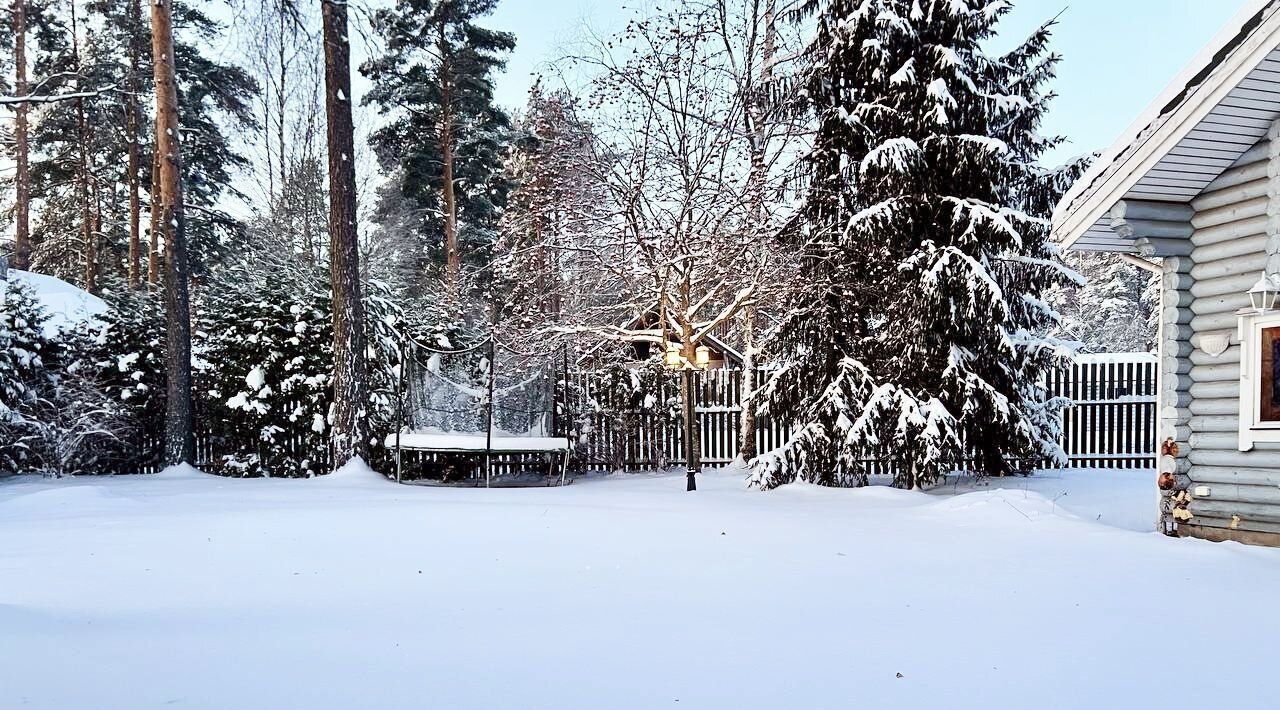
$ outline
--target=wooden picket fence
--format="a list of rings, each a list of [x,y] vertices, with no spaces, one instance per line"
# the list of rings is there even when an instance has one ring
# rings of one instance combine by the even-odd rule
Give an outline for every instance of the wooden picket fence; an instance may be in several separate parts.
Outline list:
[[[1064,411],[1062,444],[1072,467],[1115,468],[1154,468],[1156,455],[1157,395],[1158,361],[1156,355],[1145,353],[1081,355],[1071,369],[1053,374],[1048,383],[1052,392],[1071,401],[1071,406]]]
[[[1052,393],[1072,401],[1063,414],[1061,443],[1072,467],[1113,468],[1152,468],[1155,460],[1156,390],[1157,361],[1155,355],[1140,353],[1081,356],[1072,368],[1052,374],[1047,383]],[[579,374],[575,389],[583,395],[577,403],[577,419],[582,430],[575,455],[579,470],[637,471],[684,465],[678,376],[664,377],[643,397],[619,393],[623,389],[595,374]],[[743,370],[719,369],[696,373],[696,407],[703,465],[713,467],[728,465],[738,455]],[[756,424],[757,451],[768,451],[784,443],[788,435],[786,425],[758,416]],[[763,371],[756,371],[757,385],[768,375]],[[872,468],[892,468],[887,463]]]
[[[1072,402],[1063,414],[1061,443],[1072,467],[1109,468],[1153,468],[1155,461],[1157,362],[1155,355],[1140,353],[1081,356],[1071,369],[1053,373],[1046,382],[1051,392]],[[578,429],[572,469],[579,471],[641,471],[683,466],[684,458],[678,376],[669,373],[638,393],[618,380],[626,375],[615,372],[571,374],[574,396],[568,413]],[[701,440],[701,460],[707,468],[729,465],[738,454],[743,370],[718,369],[696,373],[696,411]],[[200,397],[195,398],[197,465],[210,466],[222,458],[216,428]],[[789,433],[785,424],[761,416],[756,421],[756,450],[769,451],[784,443]],[[495,455],[493,462],[495,475],[519,473],[544,466],[543,457],[535,455]],[[328,462],[331,455],[326,437],[316,436],[286,444],[292,449],[310,453],[313,461]],[[139,444],[155,453],[154,463],[143,467],[149,471],[158,469],[162,442],[158,432],[149,432]],[[868,462],[874,472],[890,472],[892,462]],[[431,454],[407,454],[415,464],[422,464]],[[757,388],[767,376],[766,371],[755,371]]]

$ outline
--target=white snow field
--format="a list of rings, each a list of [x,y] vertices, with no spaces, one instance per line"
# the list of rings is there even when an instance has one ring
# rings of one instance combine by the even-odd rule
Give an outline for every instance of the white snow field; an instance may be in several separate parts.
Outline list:
[[[136,477],[0,480],[0,708],[93,709],[204,708],[222,710],[461,708],[503,709],[744,708],[1029,708],[1278,707],[1274,679],[1280,631],[1280,551],[1178,539],[1104,523],[1147,529],[1153,504],[1149,472],[1072,472],[928,494],[887,489],[831,490],[797,484],[767,494],[744,490],[741,474],[704,474],[697,494],[685,494],[683,475],[609,476],[558,488],[483,490],[396,486],[364,470],[314,480],[227,480],[188,470]]]

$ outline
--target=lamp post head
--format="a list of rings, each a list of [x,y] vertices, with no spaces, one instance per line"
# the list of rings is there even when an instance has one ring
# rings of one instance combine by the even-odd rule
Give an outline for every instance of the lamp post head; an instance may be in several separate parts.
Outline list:
[[[710,348],[704,345],[699,345],[695,351],[695,363],[699,369],[706,369],[710,363]]]
[[[680,351],[680,347],[678,344],[669,342],[665,351],[663,359],[664,365],[670,369],[677,370],[683,368],[685,359]]]

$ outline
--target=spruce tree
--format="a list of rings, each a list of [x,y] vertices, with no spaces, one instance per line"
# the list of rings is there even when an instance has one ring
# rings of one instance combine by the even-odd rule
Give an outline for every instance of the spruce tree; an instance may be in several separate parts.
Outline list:
[[[166,336],[164,302],[161,294],[147,289],[137,290],[127,289],[123,281],[116,280],[102,295],[109,309],[97,319],[99,323],[93,330],[83,359],[91,366],[97,386],[113,401],[118,403],[133,435],[122,439],[111,457],[109,470],[120,472],[136,472],[158,467],[163,461],[160,434],[164,429],[167,382],[165,355]]]
[[[1024,462],[1059,457],[1053,401],[1039,381],[1070,354],[1068,345],[1045,336],[1058,317],[1043,297],[1048,287],[1072,278],[1049,239],[1049,213],[1067,179],[1038,165],[1037,159],[1060,140],[1037,134],[1049,95],[1045,88],[1059,58],[1048,51],[1050,25],[1044,25],[1010,53],[994,57],[983,50],[1011,5],[1005,0],[812,0],[804,8],[819,15],[806,88],[819,125],[809,163],[812,190],[804,209],[805,225],[787,237],[802,256],[804,274],[771,347],[782,364],[762,392],[769,412],[794,422],[794,434],[783,447],[760,457],[753,465],[753,484],[770,488],[798,477],[830,485],[865,484],[868,459],[888,460],[896,466],[896,486],[911,487],[935,481],[949,471],[971,465],[984,474],[1005,475]]]
[[[0,340],[0,472],[13,473],[38,467],[40,459],[38,414],[56,386],[58,376],[51,366],[58,344],[46,335],[44,324],[47,318],[41,309],[33,291],[21,282],[0,282]]]
[[[1062,312],[1062,322],[1058,331],[1066,338],[1080,341],[1088,352],[1149,352],[1155,349],[1159,315],[1159,280],[1156,275],[1112,254],[1092,252],[1074,252],[1066,255],[1066,262],[1088,280],[1085,286],[1055,289],[1049,300]]]

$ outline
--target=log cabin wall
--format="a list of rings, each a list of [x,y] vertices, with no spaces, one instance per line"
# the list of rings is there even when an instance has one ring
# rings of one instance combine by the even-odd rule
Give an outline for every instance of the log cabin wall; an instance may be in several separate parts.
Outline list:
[[[1249,307],[1248,289],[1256,282],[1268,259],[1269,215],[1273,189],[1280,181],[1275,169],[1271,139],[1260,140],[1191,202],[1194,208],[1191,261],[1191,325],[1189,432],[1186,475],[1190,480],[1192,520],[1180,527],[1180,532],[1200,537],[1280,544],[1280,443],[1258,443],[1253,451],[1239,452],[1239,397],[1252,395],[1240,392],[1241,346],[1236,333],[1239,310]],[[1230,346],[1216,357],[1204,349],[1205,340],[1230,334]]]

